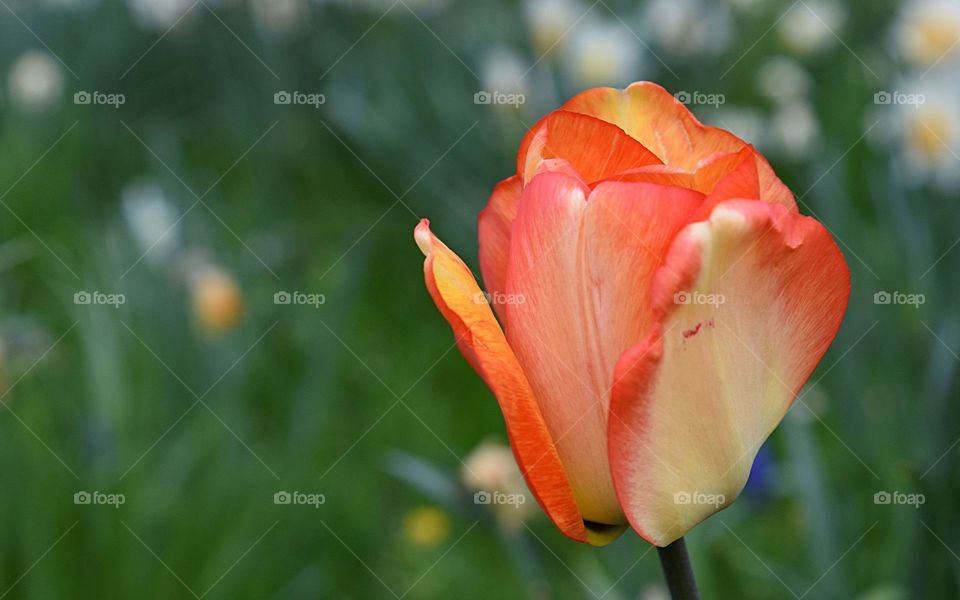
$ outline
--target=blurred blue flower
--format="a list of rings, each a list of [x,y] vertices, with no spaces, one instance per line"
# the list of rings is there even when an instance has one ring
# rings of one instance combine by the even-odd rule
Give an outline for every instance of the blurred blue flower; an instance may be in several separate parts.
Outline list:
[[[773,453],[765,443],[760,449],[755,459],[742,495],[750,502],[757,505],[763,504],[771,499],[775,491],[776,475],[776,464]]]

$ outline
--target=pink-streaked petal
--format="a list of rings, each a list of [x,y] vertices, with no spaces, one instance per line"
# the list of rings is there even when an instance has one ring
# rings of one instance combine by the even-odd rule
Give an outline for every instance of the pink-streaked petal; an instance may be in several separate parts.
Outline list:
[[[479,264],[485,288],[492,299],[502,298],[505,287],[507,260],[509,254],[510,234],[522,190],[522,180],[517,176],[513,176],[499,183],[494,189],[486,206],[480,213],[478,220]],[[493,305],[499,316],[503,318],[502,305],[495,301]]]
[[[613,525],[625,522],[613,488],[606,451],[607,409],[614,366],[621,353],[650,329],[653,321],[647,292],[652,274],[663,258],[668,244],[703,199],[703,195],[686,189],[643,183],[605,182],[592,191],[580,180],[559,171],[539,173],[525,188],[513,227],[506,288],[508,295],[524,301],[506,306],[508,338],[534,390],[585,519]]]

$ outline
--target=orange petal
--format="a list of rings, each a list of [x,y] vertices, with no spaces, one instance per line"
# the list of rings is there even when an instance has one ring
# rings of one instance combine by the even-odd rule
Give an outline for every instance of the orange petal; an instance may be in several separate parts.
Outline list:
[[[595,88],[581,93],[566,103],[561,109],[593,116],[616,125],[651,151],[665,164],[693,172],[700,161],[718,153],[739,152],[747,143],[732,134],[719,128],[703,125],[685,106],[659,85],[649,82],[637,82],[622,90],[611,88]],[[754,158],[759,178],[761,193],[760,198],[766,201],[781,204],[796,212],[796,205],[788,188],[777,178],[769,164],[760,154],[755,153]]]
[[[733,153],[720,153],[703,160],[699,163],[695,173],[695,189],[707,194],[712,194],[720,184],[725,182],[727,189],[732,188],[730,182],[735,180],[737,192],[723,194],[730,198],[738,197],[748,199],[759,199],[759,180],[755,163],[753,159],[755,152],[751,146],[746,146],[737,152]],[[730,175],[737,173],[737,177],[732,181]]]
[[[652,283],[652,302],[660,323],[645,340],[625,353],[618,362],[611,406],[609,453],[617,491],[631,525],[642,537],[659,546],[667,545],[703,519],[732,502],[743,487],[758,448],[778,424],[837,333],[849,297],[849,273],[842,255],[821,223],[775,204],[736,200],[718,204],[708,220],[689,225],[677,237]]]
[[[703,195],[686,189],[648,184],[604,182],[592,192],[578,179],[559,171],[540,173],[525,187],[513,228],[506,286],[508,295],[524,301],[506,306],[508,339],[526,373],[571,482],[576,499],[586,520],[614,525],[625,522],[613,486],[606,449],[608,400],[614,365],[622,352],[648,331],[653,321],[647,294],[649,282],[671,239],[703,199]]]
[[[499,183],[494,189],[486,206],[480,213],[478,220],[479,264],[485,288],[492,299],[494,308],[502,320],[504,316],[502,303],[496,300],[504,296],[507,261],[509,253],[510,235],[523,185],[520,176],[512,176]]]
[[[697,186],[707,190],[708,195],[690,221],[697,221],[707,219],[718,204],[733,199],[760,199],[760,184],[752,147],[746,147],[736,154],[718,155],[715,159],[709,160],[696,171]]]
[[[518,154],[518,174],[522,175],[526,184],[537,172],[541,161],[558,158],[568,161],[584,180],[589,183],[626,170],[661,162],[652,152],[615,125],[587,115],[562,110],[558,110],[547,115],[526,134]]]
[[[558,528],[567,536],[578,541],[599,544],[608,543],[623,530],[590,529],[584,523],[574,499],[567,476],[528,383],[490,308],[466,265],[430,231],[428,222],[425,218],[415,229],[415,240],[425,255],[424,270],[427,287],[438,308],[450,324],[462,353],[495,394],[502,410],[514,455],[531,491]]]

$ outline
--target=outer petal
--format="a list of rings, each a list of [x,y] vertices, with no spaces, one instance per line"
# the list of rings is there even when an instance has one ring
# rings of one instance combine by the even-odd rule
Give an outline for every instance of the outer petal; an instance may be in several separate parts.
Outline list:
[[[562,110],[558,110],[547,115],[531,129],[525,137],[518,153],[518,174],[522,175],[526,183],[537,173],[540,161],[557,158],[567,160],[586,182],[592,182],[622,171],[646,165],[660,164],[660,160],[649,150],[617,126],[592,116]]]
[[[415,239],[426,256],[424,270],[427,287],[437,306],[452,327],[460,350],[496,395],[504,416],[514,455],[529,487],[543,508],[562,532],[576,541],[604,544],[615,538],[624,528],[599,528],[592,530],[586,527],[575,502],[565,471],[526,379],[496,320],[469,270],[461,260],[430,232],[428,220],[424,219],[416,228]]]
[[[849,273],[841,254],[821,224],[775,204],[734,200],[717,205],[708,221],[693,223],[679,234],[652,285],[653,305],[661,323],[646,340],[624,353],[617,365],[611,407],[609,452],[618,495],[633,528],[651,543],[664,547],[697,523],[733,501],[743,487],[756,451],[781,419],[837,333],[849,295]]]
[[[523,186],[522,179],[518,176],[513,176],[499,183],[494,189],[486,207],[481,211],[478,220],[479,264],[485,288],[495,300],[503,295],[505,288],[506,271],[510,240],[510,233]],[[500,317],[504,317],[502,304],[494,301],[493,306]]]
[[[613,525],[625,521],[614,490],[606,449],[609,393],[615,364],[621,353],[648,331],[654,321],[646,293],[654,271],[660,263],[670,241],[702,200],[704,195],[688,190],[642,183],[603,183],[592,192],[578,179],[559,171],[539,173],[524,190],[512,234],[506,289],[508,294],[524,301],[506,306],[508,339],[526,373],[571,482],[576,500],[586,520]]]
[[[622,90],[611,88],[597,88],[585,91],[571,99],[562,109],[591,115],[616,125],[653,152],[666,164],[692,170],[697,166],[698,162],[718,152],[737,152],[748,144],[725,130],[701,124],[687,108],[661,86],[648,82],[637,82]],[[760,154],[755,153],[754,157],[759,176],[761,192],[760,198],[766,201],[781,204],[796,212],[796,205],[789,189],[777,178],[769,164]]]

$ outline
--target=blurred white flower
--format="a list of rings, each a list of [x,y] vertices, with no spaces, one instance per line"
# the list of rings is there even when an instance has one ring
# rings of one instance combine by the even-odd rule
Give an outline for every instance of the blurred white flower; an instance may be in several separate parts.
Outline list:
[[[804,100],[794,100],[778,108],[774,114],[771,121],[773,139],[776,149],[780,151],[786,156],[794,160],[802,160],[810,157],[817,147],[821,139],[820,124],[810,104]]]
[[[276,34],[285,33],[294,30],[303,23],[308,14],[306,0],[251,0],[251,7],[257,25],[270,32]]]
[[[65,9],[69,10],[74,9],[81,9],[91,7],[99,1],[97,0],[41,0],[41,3],[52,8],[59,9]]]
[[[805,98],[809,91],[812,81],[810,76],[797,60],[784,56],[776,56],[767,60],[757,72],[756,77],[757,86],[760,92],[769,99],[778,103],[784,103],[794,100]]]
[[[740,11],[748,13],[765,4],[763,0],[727,0],[732,7]]]
[[[160,186],[154,180],[136,180],[126,185],[121,193],[124,217],[142,253],[146,253],[146,260],[156,263],[163,263],[178,246],[177,216],[173,208],[166,199]]]
[[[403,0],[410,8],[415,10],[424,9],[430,11],[440,10],[446,7],[450,2],[450,0]],[[392,0],[385,0],[386,5],[392,4]]]
[[[315,0],[313,2],[322,4],[334,1],[347,8],[367,10],[373,13],[382,14],[393,6],[397,4],[396,0]],[[451,0],[404,0],[405,5],[422,17],[446,8]],[[395,16],[407,13],[403,6],[399,6],[390,11],[391,15]]]
[[[668,590],[661,584],[649,584],[641,590],[639,600],[670,600],[670,596]]]
[[[518,527],[524,519],[536,510],[536,502],[527,487],[510,448],[503,444],[489,440],[481,443],[465,458],[461,473],[461,477],[466,487],[473,491],[486,494],[491,498],[512,498],[514,502],[490,502],[499,523],[508,528]]]
[[[24,53],[18,57],[12,66],[9,76],[9,91],[11,102],[20,109],[31,112],[38,112],[47,108],[55,102],[61,94],[63,89],[63,79],[60,66],[55,59],[45,52],[32,50]]]
[[[904,83],[901,99],[913,97],[917,102],[892,101],[887,108],[891,110],[896,129],[899,133],[899,143],[908,178],[915,184],[930,182],[942,190],[951,191],[960,187],[960,82],[955,75],[948,78],[938,78]]]
[[[787,48],[798,54],[809,54],[820,50],[836,42],[846,21],[847,16],[845,8],[833,0],[804,0],[791,8],[778,25],[778,35]]]
[[[955,0],[912,0],[904,4],[894,29],[894,40],[897,47],[904,57],[915,66],[926,68],[938,63],[943,64],[948,63],[960,56],[960,3]]]
[[[725,105],[718,109],[710,120],[711,124],[722,128],[758,147],[762,148],[764,144],[763,138],[767,129],[764,117],[758,109],[738,107],[731,105]]]
[[[587,9],[574,0],[527,0],[524,4],[524,10],[534,49],[538,56],[553,50],[562,48],[566,41],[566,36],[577,21],[583,16]]]
[[[647,6],[643,21],[650,25],[645,29],[658,40],[659,45],[672,54],[679,56],[689,56],[708,51],[718,53],[723,51],[729,42],[731,28],[729,10],[722,3],[697,0],[651,0]]]
[[[638,76],[639,51],[638,40],[624,25],[616,21],[605,21],[590,19],[578,24],[570,34],[570,41],[566,54],[566,65],[577,84],[584,87],[603,85],[620,87],[642,78]]]
[[[512,452],[506,445],[490,440],[486,440],[477,445],[466,458],[462,470],[462,477],[466,485],[473,489],[499,489],[507,483],[512,483],[520,474]]]
[[[483,57],[480,72],[483,89],[492,92],[500,92],[506,94],[526,94],[527,88],[524,77],[527,67],[517,54],[503,47],[494,49]]]
[[[188,11],[192,12],[196,9],[192,0],[126,0],[134,20],[138,25],[146,29],[153,29],[166,30],[176,23]]]

